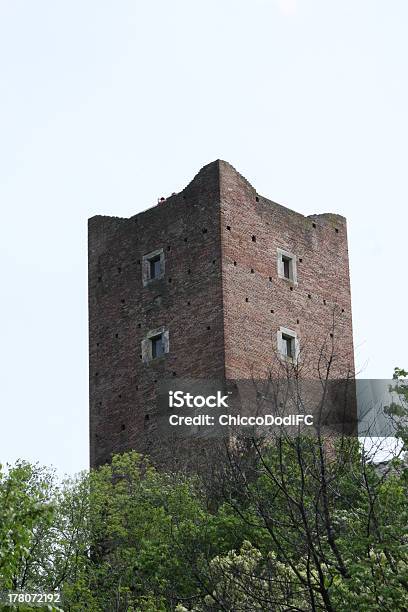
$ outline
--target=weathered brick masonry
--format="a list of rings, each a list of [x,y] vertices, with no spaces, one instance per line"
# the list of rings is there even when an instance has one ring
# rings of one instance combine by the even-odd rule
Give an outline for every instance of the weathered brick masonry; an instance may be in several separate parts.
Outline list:
[[[129,219],[95,216],[89,220],[90,466],[106,462],[112,453],[134,448],[143,452],[152,452],[153,445],[159,443],[152,432],[157,381],[164,377],[221,378],[249,378],[266,374],[277,350],[277,333],[281,326],[296,333],[303,361],[311,376],[316,369],[318,355],[324,342],[333,343],[336,357],[333,368],[338,376],[354,368],[346,225],[344,217],[332,214],[303,216],[264,198],[228,163],[218,160],[203,168],[183,191],[168,198],[162,203]],[[146,363],[142,354],[142,342],[150,331],[166,328],[169,334],[169,352]],[[143,286],[143,256],[163,248],[165,264],[164,276]],[[278,248],[295,255],[297,272],[296,282],[279,277],[277,262]]]
[[[324,344],[330,344],[325,351],[335,355],[331,376],[343,376],[354,369],[351,308],[346,221],[344,217],[330,213],[306,217],[258,195],[253,187],[227,163],[221,161],[221,229],[223,272],[223,298],[226,374],[228,378],[248,378],[252,374],[256,377],[264,377],[273,362],[273,353],[277,348],[276,333],[280,326],[291,329],[298,334],[304,365],[311,377],[316,377],[317,360]],[[296,257],[297,283],[279,277],[277,270],[277,249],[293,253]]]

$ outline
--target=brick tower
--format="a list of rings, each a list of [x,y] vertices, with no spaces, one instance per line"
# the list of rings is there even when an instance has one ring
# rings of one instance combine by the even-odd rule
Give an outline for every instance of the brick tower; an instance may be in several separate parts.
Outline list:
[[[96,215],[89,220],[89,344],[90,366],[90,464],[95,467],[108,460],[112,452],[122,452],[131,448],[149,453],[149,433],[154,415],[155,389],[159,380],[171,377],[241,379],[266,376],[274,354],[289,360],[301,358],[312,377],[323,345],[330,338],[336,358],[333,371],[340,377],[354,368],[346,219],[333,213],[304,216],[263,197],[227,162],[218,160],[203,167],[186,188],[129,219]]]

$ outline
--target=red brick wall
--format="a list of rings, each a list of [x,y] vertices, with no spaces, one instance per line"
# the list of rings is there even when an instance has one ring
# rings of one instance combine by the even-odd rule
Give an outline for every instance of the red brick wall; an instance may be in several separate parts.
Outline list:
[[[351,310],[346,224],[345,219],[339,215],[327,214],[306,217],[258,195],[253,187],[227,163],[221,162],[221,228],[223,259],[223,285],[224,325],[227,378],[246,378],[265,375],[274,361],[277,348],[277,331],[281,325],[298,333],[304,374],[314,378],[317,374],[317,361],[320,350],[326,342],[325,354],[334,353],[332,376],[343,376],[349,368],[354,370]],[[297,286],[277,276],[277,251],[278,247],[297,255]]]
[[[224,356],[219,215],[219,180],[218,163],[207,165],[180,194],[168,198],[165,202],[129,219],[96,216],[89,220],[89,329],[90,373],[90,465],[97,465],[106,461],[112,452],[121,452],[130,448],[147,451],[157,442],[153,433],[156,381],[168,376],[201,377],[222,377],[224,373]],[[141,362],[141,342],[147,332],[161,326],[169,327],[170,353],[148,365]],[[161,247],[165,253],[165,277],[143,287],[141,262],[143,255]]]

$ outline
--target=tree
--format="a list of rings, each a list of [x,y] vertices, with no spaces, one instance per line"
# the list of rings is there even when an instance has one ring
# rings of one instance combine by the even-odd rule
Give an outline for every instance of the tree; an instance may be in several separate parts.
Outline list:
[[[20,460],[15,466],[5,470],[0,466],[0,591],[20,587],[19,574],[24,571],[24,560],[29,556],[33,530],[39,524],[49,526],[52,520],[53,510],[49,495],[50,481],[41,468]]]
[[[283,431],[265,441],[254,436],[251,441],[258,460],[249,465],[240,449],[229,453],[223,486],[225,502],[218,515],[229,516],[241,521],[241,531],[247,542],[238,552],[231,551],[226,555],[204,560],[201,567],[203,582],[205,577],[208,594],[192,610],[351,610],[405,610],[408,606],[407,504],[408,474],[406,463],[396,456],[386,471],[380,472],[372,461],[371,454],[361,446],[356,438],[340,436],[330,441],[318,429],[316,437],[292,436]],[[398,417],[406,413],[406,385],[398,384]],[[399,434],[404,439],[406,428],[401,420]],[[399,369],[397,379],[406,373]],[[248,450],[248,440],[244,440],[244,446]],[[322,397],[327,395],[323,384]]]

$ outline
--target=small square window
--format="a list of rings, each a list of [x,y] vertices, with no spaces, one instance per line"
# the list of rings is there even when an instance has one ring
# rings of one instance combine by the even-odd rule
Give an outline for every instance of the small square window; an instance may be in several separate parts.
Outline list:
[[[145,286],[150,283],[150,282],[164,277],[165,267],[165,259],[163,249],[159,249],[143,256],[142,275],[143,281],[143,285]]]
[[[277,262],[278,276],[283,279],[289,281],[294,284],[297,284],[296,256],[293,254],[288,252],[281,249],[277,249]]]
[[[150,331],[142,341],[142,359],[145,364],[153,360],[163,356],[169,352],[169,332],[163,327],[161,327]]]
[[[277,338],[278,350],[281,356],[288,361],[292,362],[296,362],[298,358],[299,354],[299,344],[296,332],[286,328],[281,327],[277,333]]]

